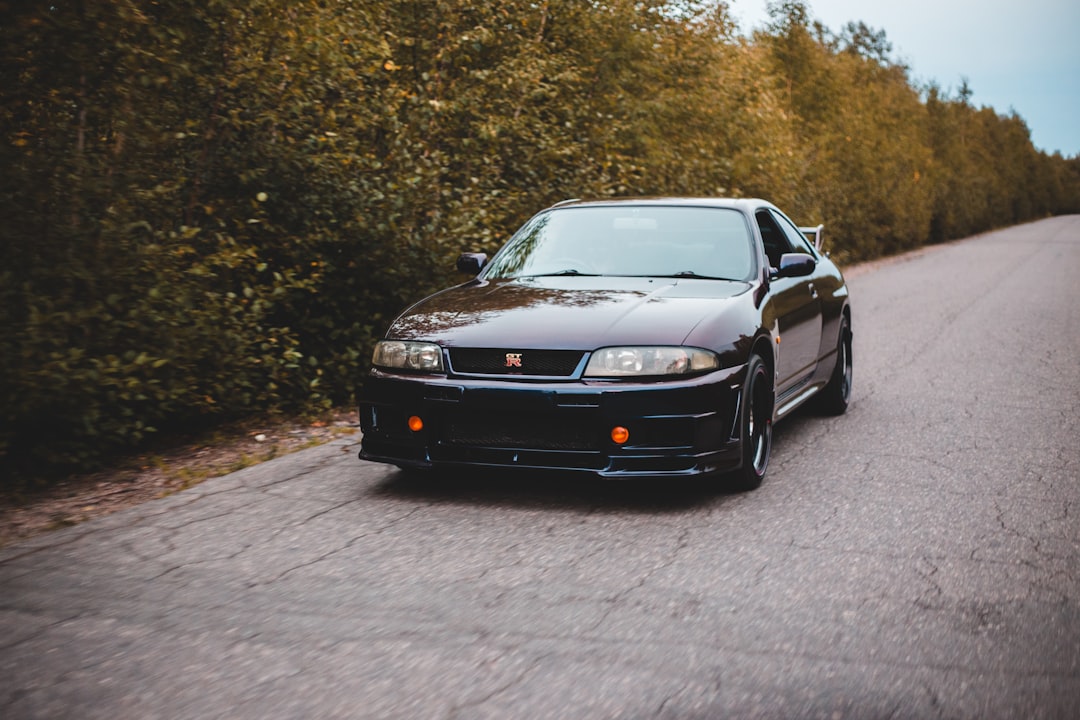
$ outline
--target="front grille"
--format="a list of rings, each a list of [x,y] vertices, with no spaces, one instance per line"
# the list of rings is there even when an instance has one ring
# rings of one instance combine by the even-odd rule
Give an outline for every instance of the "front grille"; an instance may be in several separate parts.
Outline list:
[[[449,352],[451,365],[455,372],[472,374],[565,377],[573,374],[583,355],[583,351],[563,350],[531,350],[468,348],[451,348]]]
[[[505,417],[463,416],[448,420],[443,430],[443,442],[450,445],[477,447],[506,448],[525,448],[541,450],[586,451],[599,449],[596,432],[586,419],[526,417]]]

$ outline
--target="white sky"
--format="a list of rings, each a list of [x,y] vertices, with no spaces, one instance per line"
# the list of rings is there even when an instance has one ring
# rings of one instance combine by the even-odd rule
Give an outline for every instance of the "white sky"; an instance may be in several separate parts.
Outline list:
[[[991,107],[1003,115],[1015,110],[1027,123],[1035,146],[1050,153],[1059,151],[1066,157],[1080,155],[1080,2],[1073,0],[909,0],[878,2],[867,0],[807,0],[811,15],[836,33],[849,21],[861,21],[877,30],[885,30],[894,54],[910,66],[912,79],[920,83],[932,81],[954,94],[965,76],[973,92],[972,104]],[[745,33],[767,22],[766,0],[728,0],[732,13]]]

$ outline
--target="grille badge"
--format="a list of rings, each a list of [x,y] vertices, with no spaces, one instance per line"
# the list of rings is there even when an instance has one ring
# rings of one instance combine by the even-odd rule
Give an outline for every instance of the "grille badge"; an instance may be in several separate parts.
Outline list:
[[[505,367],[511,367],[522,368],[522,353],[506,353],[505,358]]]

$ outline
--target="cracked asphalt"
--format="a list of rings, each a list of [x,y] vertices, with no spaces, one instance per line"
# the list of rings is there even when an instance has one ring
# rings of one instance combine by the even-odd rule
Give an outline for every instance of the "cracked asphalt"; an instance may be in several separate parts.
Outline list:
[[[1080,718],[1080,215],[1033,223],[929,250],[850,277],[855,329],[855,394],[849,414],[831,419],[802,412],[777,426],[771,472],[759,491],[733,495],[701,482],[597,482],[541,476],[488,475],[409,482],[394,469],[359,462],[353,440],[340,440],[207,482],[186,492],[0,550],[0,718],[35,718]]]

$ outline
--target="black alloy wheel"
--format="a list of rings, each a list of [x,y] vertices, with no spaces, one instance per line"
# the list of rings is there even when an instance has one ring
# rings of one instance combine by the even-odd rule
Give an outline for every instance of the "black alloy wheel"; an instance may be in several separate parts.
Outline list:
[[[751,356],[748,366],[743,396],[741,425],[742,429],[742,466],[734,475],[732,484],[736,490],[747,491],[760,487],[765,475],[770,458],[772,441],[773,385],[769,368],[757,354]]]
[[[849,405],[852,387],[853,370],[852,347],[852,336],[849,319],[845,315],[841,322],[838,339],[836,364],[828,384],[821,393],[819,406],[823,412],[833,415],[840,415],[845,413]]]

